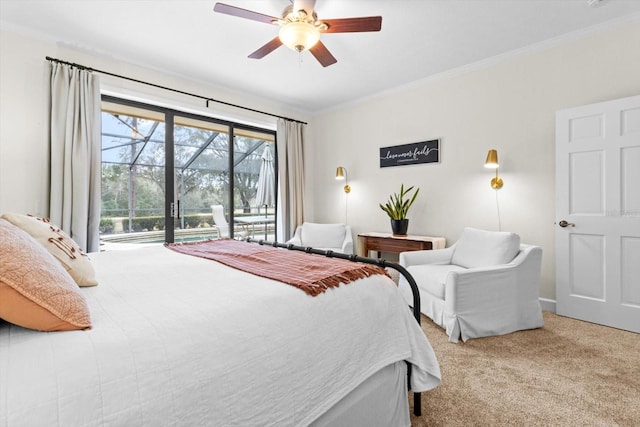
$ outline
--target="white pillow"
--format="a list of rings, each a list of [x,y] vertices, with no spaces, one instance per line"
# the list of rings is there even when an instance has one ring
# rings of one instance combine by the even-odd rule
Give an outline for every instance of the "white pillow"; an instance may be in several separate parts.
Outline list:
[[[73,240],[63,231],[57,226],[50,223],[48,219],[40,218],[32,216],[13,213],[4,213],[0,218],[4,219],[26,232],[46,249],[60,262],[75,281],[81,287],[97,285],[94,270],[87,256]]]
[[[466,227],[456,244],[451,263],[457,265],[467,268],[483,267],[504,264],[511,262],[519,252],[520,248],[520,237],[516,233],[506,232],[487,231]]]
[[[309,223],[305,222],[302,226],[300,238],[301,238],[301,245],[306,247],[308,246],[316,248],[341,248],[345,238],[346,229],[344,224],[325,224]]]

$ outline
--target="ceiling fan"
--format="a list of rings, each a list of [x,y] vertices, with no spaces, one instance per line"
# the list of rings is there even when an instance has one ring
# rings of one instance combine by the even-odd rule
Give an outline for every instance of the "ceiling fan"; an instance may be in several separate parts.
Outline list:
[[[380,31],[381,27],[382,17],[378,16],[318,20],[317,15],[314,9],[316,0],[293,0],[291,5],[287,6],[282,13],[282,19],[221,3],[216,3],[213,11],[225,14],[274,25],[280,26],[279,35],[249,55],[249,58],[258,59],[262,58],[284,44],[290,48],[298,52],[309,50],[322,66],[326,67],[337,62],[335,58],[320,40],[320,34],[326,33],[369,32]]]

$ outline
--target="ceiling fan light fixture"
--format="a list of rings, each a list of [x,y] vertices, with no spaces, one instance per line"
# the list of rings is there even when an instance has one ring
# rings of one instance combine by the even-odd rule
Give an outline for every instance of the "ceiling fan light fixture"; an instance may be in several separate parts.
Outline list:
[[[320,40],[320,32],[317,27],[310,23],[302,21],[297,21],[284,24],[279,31],[279,38],[282,43],[291,49],[300,52],[307,50],[314,46]]]

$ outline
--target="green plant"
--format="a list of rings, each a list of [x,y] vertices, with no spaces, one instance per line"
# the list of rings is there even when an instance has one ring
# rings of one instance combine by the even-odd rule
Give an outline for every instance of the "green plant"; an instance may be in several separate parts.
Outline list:
[[[99,229],[99,233],[102,234],[109,234],[113,233],[114,227],[113,220],[110,218],[101,218],[100,220]]]
[[[416,199],[419,192],[419,188],[417,188],[411,197],[410,192],[414,189],[414,185],[405,190],[403,183],[401,186],[400,193],[395,193],[390,196],[386,204],[379,204],[380,208],[393,220],[399,220],[406,219],[407,214],[409,209]]]

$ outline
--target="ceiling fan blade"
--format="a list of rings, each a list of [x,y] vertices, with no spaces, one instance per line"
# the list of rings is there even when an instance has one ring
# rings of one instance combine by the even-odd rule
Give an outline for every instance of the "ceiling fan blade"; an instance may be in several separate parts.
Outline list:
[[[323,67],[326,67],[333,64],[337,62],[336,58],[331,54],[324,44],[320,40],[314,46],[309,49],[311,53],[319,62]]]
[[[323,32],[328,33],[362,32],[381,31],[382,16],[371,16],[369,17],[350,18],[338,19],[321,19],[322,22],[328,25],[328,29]]]
[[[273,51],[282,45],[282,43],[277,35],[276,37],[249,55],[248,57],[254,59],[260,59]]]
[[[252,20],[269,24],[280,21],[278,18],[263,14],[229,5],[221,3],[216,3],[214,7],[214,11],[225,14]]]

